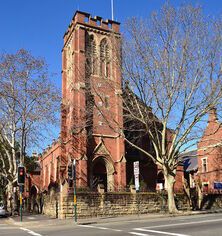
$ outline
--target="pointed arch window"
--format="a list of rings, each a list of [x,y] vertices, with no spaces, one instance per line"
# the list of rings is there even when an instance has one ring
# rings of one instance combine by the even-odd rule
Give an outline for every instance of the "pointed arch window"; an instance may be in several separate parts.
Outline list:
[[[107,39],[103,39],[100,44],[100,75],[106,77],[110,77],[110,50],[109,45],[107,41]]]
[[[67,44],[66,49],[66,66],[67,80],[66,84],[67,88],[68,90],[73,82],[73,75],[74,65],[73,44],[73,39],[71,38]]]
[[[87,60],[86,66],[87,71],[90,75],[93,74],[93,75],[97,74],[97,64],[96,47],[96,43],[93,35],[87,35],[86,42],[86,62]]]

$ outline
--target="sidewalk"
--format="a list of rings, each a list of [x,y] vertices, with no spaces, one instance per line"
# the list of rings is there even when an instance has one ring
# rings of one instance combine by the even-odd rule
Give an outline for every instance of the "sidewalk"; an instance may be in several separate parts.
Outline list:
[[[181,212],[178,214],[174,215],[166,213],[152,213],[148,214],[132,215],[120,216],[110,217],[106,216],[102,217],[96,217],[84,219],[79,219],[78,218],[77,223],[72,219],[59,219],[51,218],[45,215],[25,215],[23,216],[23,220],[24,221],[20,222],[20,216],[11,217],[7,219],[8,224],[11,224],[19,226],[32,226],[39,225],[37,226],[68,225],[72,224],[75,225],[99,224],[124,221],[143,221],[153,219],[168,217],[186,216],[191,215],[205,214],[216,213],[222,213],[222,208],[221,210],[209,211],[197,211]]]

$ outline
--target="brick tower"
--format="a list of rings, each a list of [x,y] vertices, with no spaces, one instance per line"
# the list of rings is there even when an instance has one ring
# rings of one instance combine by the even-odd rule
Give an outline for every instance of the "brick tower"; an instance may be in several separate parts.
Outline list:
[[[121,70],[119,61],[121,44],[120,43],[119,23],[111,20],[105,20],[97,16],[93,18],[87,13],[77,11],[74,16],[64,36],[64,46],[62,52],[62,111],[61,132],[62,154],[62,160],[68,165],[72,159],[77,159],[77,186],[94,188],[100,184],[108,191],[114,191],[124,188],[126,184],[126,173],[124,141],[120,134],[121,128],[123,124],[121,92],[122,94],[121,81]]]

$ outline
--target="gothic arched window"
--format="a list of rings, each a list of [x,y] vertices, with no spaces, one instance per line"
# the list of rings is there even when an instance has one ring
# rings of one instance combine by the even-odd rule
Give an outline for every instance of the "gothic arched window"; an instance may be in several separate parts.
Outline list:
[[[88,68],[86,68],[89,74],[97,74],[97,62],[96,57],[97,59],[96,52],[96,44],[93,35],[87,35],[86,40],[86,67]]]
[[[107,77],[110,77],[110,52],[109,45],[107,41],[107,39],[103,39],[100,44],[100,75]]]

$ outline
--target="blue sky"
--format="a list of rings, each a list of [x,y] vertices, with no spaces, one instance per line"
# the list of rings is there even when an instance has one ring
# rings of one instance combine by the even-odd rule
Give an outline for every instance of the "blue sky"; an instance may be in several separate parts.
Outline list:
[[[14,52],[21,48],[27,49],[36,56],[44,57],[48,63],[50,71],[57,74],[54,78],[54,80],[59,87],[61,83],[61,78],[60,74],[61,70],[61,51],[63,43],[63,35],[75,11],[78,10],[89,12],[93,15],[98,15],[104,18],[111,18],[111,9],[110,5],[111,0],[0,0],[0,53],[5,52]],[[120,21],[122,24],[128,18],[133,16],[144,17],[149,15],[151,11],[158,10],[165,1],[166,0],[114,0],[115,16],[115,20]],[[175,0],[170,2],[177,6],[187,2],[196,4],[198,3],[202,5],[206,14],[216,15],[222,11],[222,0],[201,0],[197,1],[191,0],[187,1]]]
[[[24,48],[28,50],[34,55],[40,57],[44,57],[48,63],[50,72],[55,73],[53,80],[60,88],[61,85],[61,51],[63,44],[63,35],[67,28],[76,10],[85,11],[91,13],[92,16],[98,15],[106,19],[111,17],[111,0],[0,0],[0,53],[5,52],[13,53],[20,48]],[[148,16],[152,11],[157,10],[164,4],[165,0],[114,0],[114,19],[122,23],[128,18],[133,16],[142,17]],[[203,8],[206,15],[217,15],[222,12],[222,0],[201,0],[197,1],[191,0],[184,1],[178,0],[171,1],[174,6],[179,6],[184,3],[200,4]]]

